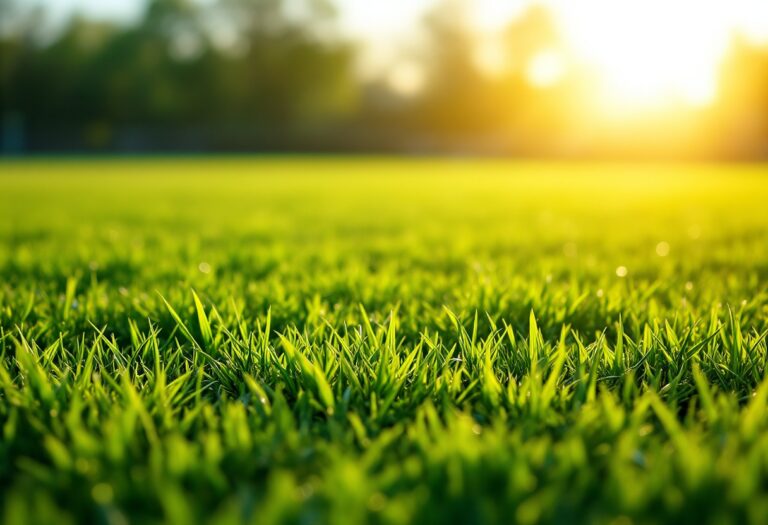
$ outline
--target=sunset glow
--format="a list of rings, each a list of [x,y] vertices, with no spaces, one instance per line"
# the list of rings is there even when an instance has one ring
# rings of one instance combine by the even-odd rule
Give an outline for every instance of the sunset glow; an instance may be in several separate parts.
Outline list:
[[[524,72],[532,86],[545,89],[560,81],[567,71],[575,69],[588,72],[597,84],[596,92],[606,109],[637,109],[674,104],[701,107],[709,105],[717,96],[720,67],[734,36],[738,34],[756,43],[768,43],[768,3],[760,0],[737,0],[726,2],[687,0],[583,0],[576,2],[565,0],[521,0],[509,2],[485,0],[463,4],[472,14],[467,21],[478,34],[478,64],[483,71],[496,75],[504,67],[505,53],[494,48],[494,36],[530,8],[539,4],[550,11],[569,53],[567,59],[543,48],[527,65]],[[368,36],[369,52],[366,56],[381,64],[385,55],[393,56],[392,40],[401,40],[404,31],[417,31],[419,21],[435,4],[422,0],[418,2],[389,2],[379,8],[352,9],[343,14],[348,27]],[[401,91],[413,92],[415,83],[408,82],[410,89]],[[348,1],[341,4],[346,7],[356,3]],[[368,26],[377,30],[368,32]]]
[[[569,45],[585,66],[592,69],[599,79],[603,93],[609,103],[644,106],[676,101],[694,105],[706,105],[716,97],[718,69],[729,44],[733,24],[724,8],[713,3],[679,0],[675,2],[660,0],[647,0],[643,2],[585,0],[577,4],[558,1],[555,12]]]

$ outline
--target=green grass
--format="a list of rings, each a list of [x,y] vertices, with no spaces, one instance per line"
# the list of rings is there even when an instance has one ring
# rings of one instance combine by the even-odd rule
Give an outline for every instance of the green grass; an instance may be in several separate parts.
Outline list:
[[[768,387],[766,363],[768,324],[768,175],[765,166],[535,164],[494,161],[358,159],[225,159],[7,162],[0,164],[0,512],[5,523],[447,523],[764,523],[768,514]]]

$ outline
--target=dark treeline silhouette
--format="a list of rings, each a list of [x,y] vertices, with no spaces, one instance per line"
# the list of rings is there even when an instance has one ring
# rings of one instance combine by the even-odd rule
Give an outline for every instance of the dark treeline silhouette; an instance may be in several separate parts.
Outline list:
[[[2,76],[3,112],[12,125],[23,127],[24,141],[29,148],[91,148],[152,149],[243,148],[255,145],[276,146],[346,116],[352,108],[356,86],[349,72],[353,49],[337,42],[324,42],[301,20],[287,20],[278,0],[221,0],[207,9],[183,0],[153,0],[139,23],[128,28],[75,18],[52,43],[41,45],[28,35],[2,41]],[[320,32],[325,14],[318,2],[307,2],[307,16],[313,19],[312,28]]]
[[[718,102],[705,109],[680,110],[671,124],[669,115],[648,115],[629,121],[599,121],[589,112],[590,76],[576,68],[551,87],[534,87],[527,80],[524,67],[539,51],[563,46],[548,12],[538,6],[511,23],[504,35],[509,59],[502,69],[489,75],[478,68],[473,34],[464,22],[463,1],[445,0],[425,19],[426,48],[413,51],[413,58],[424,68],[426,83],[417,93],[404,95],[384,81],[362,81],[356,74],[357,48],[338,34],[332,5],[322,0],[219,0],[202,4],[184,0],[151,0],[139,21],[126,26],[74,17],[54,36],[39,33],[42,14],[19,9],[13,0],[0,0],[8,29],[0,33],[0,84],[3,152],[10,153],[65,151],[141,152],[156,151],[342,151],[495,153],[540,156],[614,156],[764,158],[768,153],[768,61],[766,51],[737,41],[724,67]]]

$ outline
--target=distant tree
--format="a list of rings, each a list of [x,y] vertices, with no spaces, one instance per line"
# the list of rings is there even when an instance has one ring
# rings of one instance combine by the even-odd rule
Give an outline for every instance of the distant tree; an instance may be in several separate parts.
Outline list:
[[[440,134],[459,135],[469,142],[487,140],[493,142],[492,147],[514,151],[518,148],[544,148],[555,139],[555,135],[568,120],[567,105],[569,98],[568,90],[574,91],[575,87],[565,76],[559,84],[548,89],[533,86],[527,76],[529,63],[540,53],[555,50],[562,50],[563,46],[549,12],[542,7],[533,7],[514,20],[502,34],[499,44],[504,61],[494,75],[484,72],[478,65],[478,34],[468,23],[471,4],[463,0],[442,0],[427,16],[425,23],[428,44],[424,62],[428,70],[428,83],[413,112],[421,125]]]
[[[424,25],[427,41],[424,64],[427,69],[427,83],[419,104],[415,110],[424,125],[442,134],[471,133],[486,130],[494,119],[494,109],[487,99],[488,82],[479,69],[475,59],[476,40],[468,23],[471,4],[466,0],[442,0],[429,12],[424,21]]]
[[[285,3],[272,0],[220,0],[210,5],[188,0],[150,0],[141,21],[128,27],[73,18],[53,40],[41,43],[18,33],[0,34],[2,113],[20,115],[31,137],[45,137],[62,129],[61,137],[82,137],[83,145],[110,145],[111,130],[131,127],[169,135],[197,130],[213,141],[222,141],[222,125],[233,135],[243,134],[242,145],[248,144],[253,130],[266,141],[287,141],[302,129],[344,118],[355,102],[356,84],[351,71],[353,49],[333,35],[333,12],[320,0],[297,0],[289,12]]]
[[[768,49],[750,43],[742,38],[736,38],[722,67],[720,78],[719,103],[715,109],[714,124],[718,130],[718,145],[727,148],[726,154],[742,157],[758,155],[763,159],[768,158]]]

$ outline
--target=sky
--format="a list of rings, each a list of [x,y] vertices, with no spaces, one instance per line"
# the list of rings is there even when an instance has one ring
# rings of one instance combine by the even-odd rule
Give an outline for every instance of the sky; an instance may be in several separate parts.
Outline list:
[[[722,26],[734,25],[753,38],[768,40],[768,0],[530,0],[472,0],[474,25],[482,30],[491,31],[499,28],[530,5],[538,3],[547,5],[566,19],[566,25],[581,25],[582,31],[589,32],[600,26],[598,22],[614,20],[616,16],[628,23],[640,12],[641,22],[647,13],[653,13],[656,19],[663,18],[679,23],[682,18],[690,19],[690,26],[695,26],[703,19],[708,23],[714,21]],[[340,16],[340,25],[348,35],[376,44],[391,43],[414,33],[425,13],[436,4],[438,0],[389,0],[385,2],[366,0],[335,0]],[[54,20],[61,20],[73,12],[82,12],[96,18],[129,21],[139,16],[146,0],[29,0],[29,2],[44,6]],[[617,31],[624,31],[623,26],[613,23]],[[594,19],[584,25],[584,19]],[[642,24],[630,24],[642,28]],[[686,39],[684,32],[680,39]]]
[[[29,3],[34,3],[44,6],[54,19],[62,19],[73,12],[80,11],[88,14],[94,17],[115,20],[129,20],[139,16],[144,4],[143,0],[114,0],[110,1],[98,0],[33,0]]]
[[[360,35],[368,34],[395,33],[417,22],[418,17],[432,5],[435,0],[396,0],[389,2],[371,2],[367,0],[339,0],[335,3],[339,6],[342,25],[352,33]],[[74,12],[84,12],[94,17],[115,20],[129,20],[138,16],[145,4],[145,0],[30,0],[39,5],[44,5],[54,18],[61,19]]]
[[[418,26],[421,18],[436,2],[436,0],[391,0],[384,2],[373,2],[369,0],[335,0],[340,16],[340,24],[345,31],[352,36],[376,40],[383,38],[391,38],[408,33]],[[83,12],[95,18],[114,20],[130,20],[140,15],[146,0],[30,0],[30,2],[45,6],[54,19],[60,20],[74,12]],[[482,27],[493,27],[521,10],[527,4],[534,3],[530,0],[474,0],[473,4],[477,6],[477,16],[475,22]]]
[[[335,0],[339,15],[339,24],[345,34],[354,39],[362,42],[368,51],[366,58],[372,68],[378,68],[383,63],[391,60],[394,50],[393,41],[402,42],[412,37],[417,31],[422,16],[435,4],[437,0],[391,0],[384,2],[378,2],[367,0]],[[93,18],[121,21],[130,21],[139,17],[145,4],[145,0],[30,0],[31,3],[44,6],[53,24],[64,20],[73,13],[83,13]],[[486,4],[489,0],[480,0]]]

